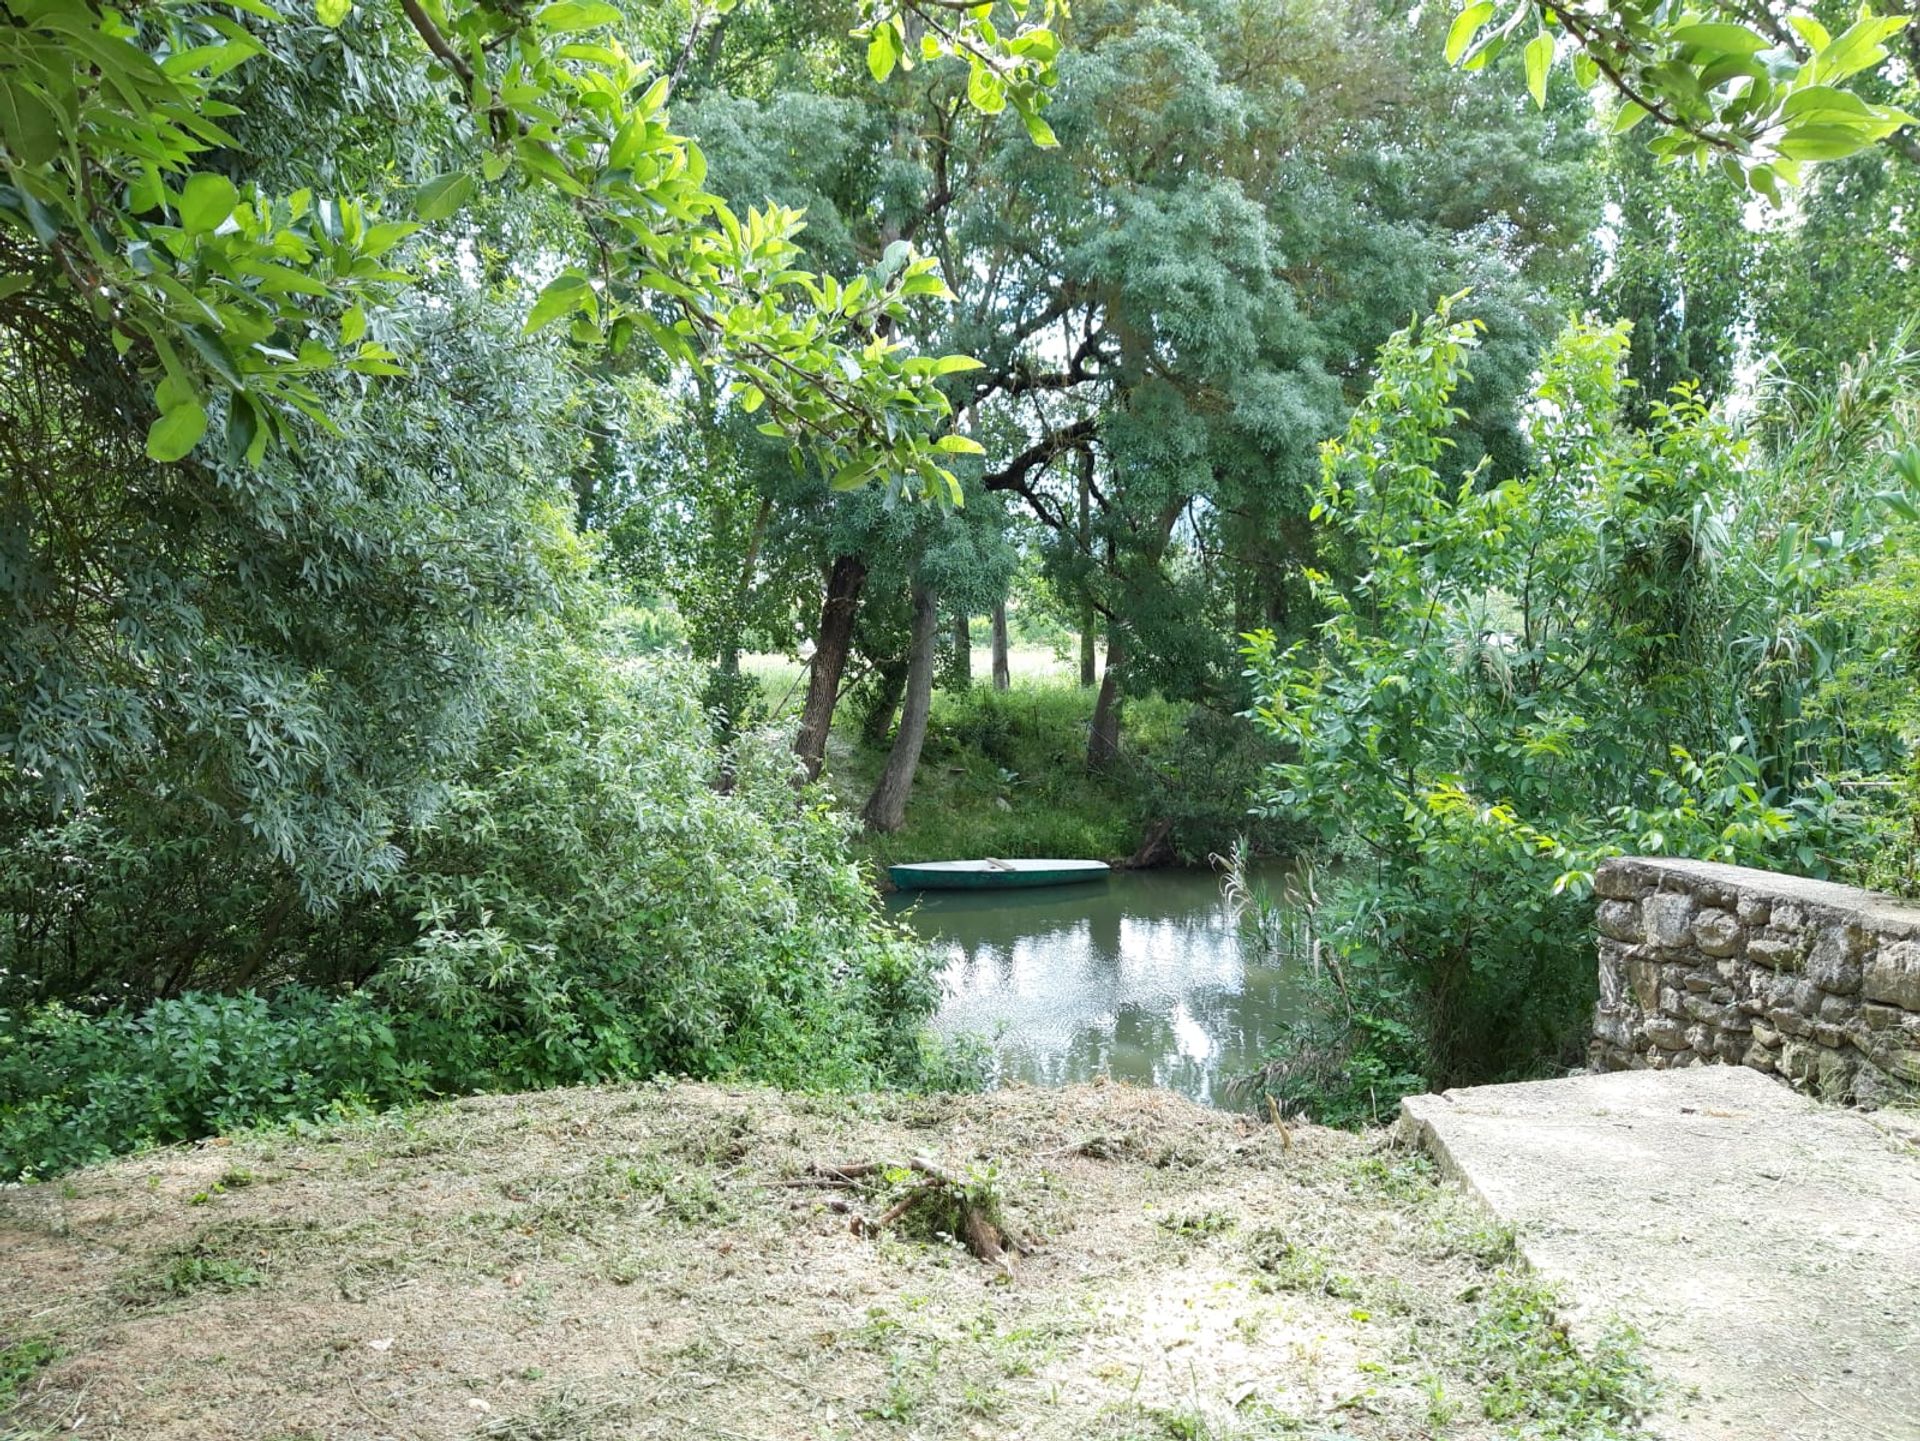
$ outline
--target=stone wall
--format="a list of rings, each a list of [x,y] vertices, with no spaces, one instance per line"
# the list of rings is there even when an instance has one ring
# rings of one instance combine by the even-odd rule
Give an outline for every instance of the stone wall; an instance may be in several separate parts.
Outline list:
[[[1920,1089],[1920,907],[1860,889],[1709,862],[1624,858],[1605,863],[1595,878],[1600,993],[1590,1051],[1595,1069],[1660,1068],[1718,1062],[1745,1065],[1775,1074],[1826,1099],[1875,1107]]]

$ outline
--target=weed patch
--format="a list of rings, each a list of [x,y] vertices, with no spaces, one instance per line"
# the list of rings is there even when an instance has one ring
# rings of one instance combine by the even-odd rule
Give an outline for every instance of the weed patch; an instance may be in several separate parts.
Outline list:
[[[1554,1314],[1554,1298],[1550,1288],[1530,1278],[1507,1278],[1490,1288],[1467,1344],[1467,1356],[1480,1367],[1483,1383],[1481,1405],[1487,1418],[1507,1426],[1511,1435],[1563,1437],[1573,1441],[1627,1441],[1641,1434],[1637,1424],[1652,1402],[1655,1390],[1631,1332],[1621,1328],[1604,1333],[1587,1356],[1577,1349]]]

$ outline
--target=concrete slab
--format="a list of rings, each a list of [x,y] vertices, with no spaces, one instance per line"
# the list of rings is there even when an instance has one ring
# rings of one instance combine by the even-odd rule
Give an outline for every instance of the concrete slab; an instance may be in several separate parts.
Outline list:
[[[1615,1316],[1638,1330],[1664,1396],[1650,1431],[1674,1441],[1920,1441],[1920,1152],[1910,1128],[1815,1103],[1752,1069],[1715,1066],[1665,1071],[1633,1071],[1409,1097],[1402,1107],[1402,1126],[1517,1233],[1526,1260],[1562,1289],[1576,1343]]]

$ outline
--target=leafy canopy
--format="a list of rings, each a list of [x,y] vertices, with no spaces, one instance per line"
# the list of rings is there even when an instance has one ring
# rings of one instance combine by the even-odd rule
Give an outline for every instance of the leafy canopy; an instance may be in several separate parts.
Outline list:
[[[667,127],[668,80],[610,35],[623,14],[601,0],[554,0],[532,11],[440,0],[399,0],[419,44],[415,62],[445,90],[460,119],[465,159],[413,193],[413,219],[381,219],[360,198],[243,189],[217,168],[239,72],[264,51],[257,30],[288,22],[261,0],[210,8],[188,0],[158,0],[126,13],[85,0],[24,0],[0,39],[0,221],[37,242],[39,265],[0,278],[0,297],[55,284],[81,295],[152,390],[148,455],[169,462],[188,455],[208,429],[210,392],[226,394],[228,450],[257,464],[297,411],[326,427],[334,421],[312,380],[334,369],[389,375],[401,358],[371,334],[370,316],[410,280],[386,258],[417,227],[450,224],[486,184],[563,195],[579,216],[584,244],[533,302],[528,330],[564,323],[574,344],[620,354],[641,337],[675,360],[718,369],[745,410],[767,412],[766,428],[812,454],[843,487],[876,480],[957,501],[960,490],[943,458],[972,448],[963,437],[937,436],[951,410],[936,382],[969,362],[912,356],[901,339],[913,299],[948,294],[934,262],[901,243],[869,274],[843,284],[797,267],[800,213],[777,205],[740,216],[706,189],[700,148]],[[889,57],[915,16],[926,29],[925,54],[966,59],[971,102],[989,113],[1013,105],[1041,144],[1052,140],[1040,115],[1057,42],[1021,5],[1003,32],[986,6],[880,5],[869,13],[870,54]],[[319,0],[321,23],[346,25],[352,0]]]
[[[1848,84],[1888,60],[1887,41],[1908,26],[1910,16],[1876,14],[1866,6],[1837,36],[1809,13],[1778,14],[1770,5],[1718,4],[1679,7],[1666,0],[1614,0],[1610,3],[1545,4],[1540,0],[1476,0],[1458,10],[1445,42],[1447,59],[1473,71],[1517,52],[1535,102],[1545,105],[1549,72],[1564,60],[1584,87],[1607,86],[1621,101],[1611,125],[1623,133],[1651,117],[1665,129],[1648,147],[1670,159],[1717,165],[1735,183],[1779,202],[1781,185],[1798,184],[1804,163],[1842,158],[1890,136],[1915,118],[1895,107],[1866,100]]]

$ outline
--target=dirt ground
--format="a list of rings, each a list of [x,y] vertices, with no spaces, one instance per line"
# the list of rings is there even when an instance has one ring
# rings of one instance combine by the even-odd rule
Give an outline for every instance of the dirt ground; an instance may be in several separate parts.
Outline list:
[[[295,1135],[282,1132],[133,1158],[45,1185],[0,1191],[0,1435],[315,1441],[319,1438],[515,1438],[519,1441],[764,1441],[936,1437],[1127,1441],[1346,1436],[1363,1437],[1630,1436],[1631,1359],[1607,1369],[1572,1355],[1503,1233],[1387,1138],[1257,1124],[1158,1092],[1113,1085],[955,1097],[809,1097],[713,1085],[662,1084],[469,1100]],[[904,1170],[848,1187],[814,1184],[810,1164],[920,1158],[962,1175],[1025,1251],[989,1265],[939,1230],[931,1201],[877,1232],[868,1225],[915,1183]]]

